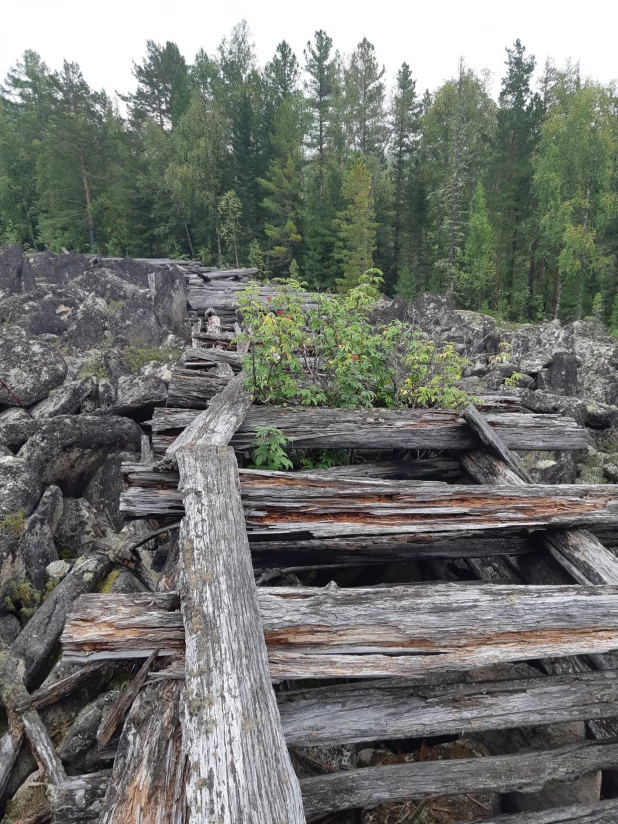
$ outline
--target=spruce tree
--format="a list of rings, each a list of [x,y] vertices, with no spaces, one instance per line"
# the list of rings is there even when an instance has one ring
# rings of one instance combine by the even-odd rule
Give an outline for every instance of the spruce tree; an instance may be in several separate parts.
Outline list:
[[[342,193],[347,205],[343,211],[338,214],[336,224],[338,231],[338,246],[335,254],[341,265],[342,277],[337,280],[338,291],[343,294],[358,284],[360,278],[365,272],[373,267],[373,257],[376,245],[376,227],[371,185],[371,178],[363,158],[358,156],[351,163],[344,177]]]

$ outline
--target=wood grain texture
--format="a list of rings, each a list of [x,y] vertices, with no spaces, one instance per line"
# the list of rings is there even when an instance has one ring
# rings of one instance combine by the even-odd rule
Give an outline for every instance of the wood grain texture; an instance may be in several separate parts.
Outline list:
[[[614,824],[618,819],[618,800],[613,799],[600,801],[596,804],[571,806],[539,812],[523,813],[480,819],[474,824]]]
[[[236,460],[231,447],[189,445],[177,452],[186,512],[181,531],[181,601],[186,640],[185,689],[183,705],[183,744],[191,766],[186,792],[190,823],[197,824],[206,821],[234,824],[243,821],[265,824],[281,821],[296,824],[305,823],[299,786],[284,741],[270,677],[240,493]]]
[[[406,680],[369,682],[312,689],[277,695],[286,742],[291,746],[333,745],[374,741],[462,734],[575,721],[618,716],[618,672],[594,672],[564,676],[528,678],[517,680],[446,684],[432,682],[421,684]]]
[[[532,479],[529,474],[520,463],[516,455],[514,455],[502,439],[499,433],[496,433],[489,425],[482,414],[478,411],[474,405],[471,404],[463,411],[462,416],[486,447],[490,449],[503,463],[525,483],[532,483]]]
[[[258,597],[272,678],[418,676],[431,672],[473,668],[498,662],[603,652],[618,648],[618,587],[465,585],[440,584],[391,587],[386,589],[259,588]],[[77,661],[122,658],[147,657],[156,646],[171,655],[183,651],[183,630],[171,595],[106,596],[105,607],[97,595],[80,598],[63,634],[65,659]]]
[[[230,444],[239,450],[251,448],[255,442],[256,428],[270,425],[279,428],[287,438],[292,448],[425,449],[446,449],[459,451],[478,448],[483,444],[458,413],[444,410],[378,409],[359,410],[303,407],[293,408],[253,406]],[[533,450],[575,450],[587,448],[587,432],[572,419],[556,415],[492,412],[484,415],[485,421],[499,434],[510,449]],[[157,429],[157,435],[162,435],[167,431],[173,438],[187,425],[190,409],[183,413],[169,408],[165,419],[169,430]],[[174,396],[170,394],[168,407],[186,405],[186,394],[182,396],[183,404],[174,404]],[[202,376],[201,381],[213,380]],[[197,407],[192,410],[195,417],[197,413]]]
[[[212,399],[225,387],[229,379],[193,370],[181,369],[175,369],[172,373],[168,390],[168,405],[175,407],[188,407],[194,409],[206,409]]]
[[[105,794],[112,771],[105,770],[89,774],[70,777],[51,791],[51,799],[54,819],[54,824],[76,824],[87,821],[97,821],[103,806]]]
[[[400,802],[433,796],[454,795],[482,792],[532,792],[541,790],[550,780],[568,781],[586,773],[613,766],[618,758],[618,744],[615,740],[604,742],[585,742],[552,750],[529,753],[481,758],[418,762],[341,772],[302,780],[301,784],[308,823],[329,812],[358,808],[371,808],[381,804]]]
[[[241,373],[226,384],[223,390],[214,398],[209,408],[195,418],[189,426],[184,430],[167,450],[168,456],[177,456],[179,451],[190,444],[206,443],[210,445],[227,445],[247,414],[252,401],[250,393],[243,389],[246,377],[245,373]]]

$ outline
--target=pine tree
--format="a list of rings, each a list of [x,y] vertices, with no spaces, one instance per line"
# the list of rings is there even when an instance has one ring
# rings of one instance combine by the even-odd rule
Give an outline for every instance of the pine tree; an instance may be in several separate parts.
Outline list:
[[[385,125],[385,88],[383,80],[386,68],[380,67],[375,56],[375,48],[365,37],[358,45],[352,54],[344,75],[344,84],[346,130],[350,147],[365,156],[372,154],[381,155],[384,150],[387,135]]]
[[[397,75],[397,83],[391,111],[392,151],[392,162],[391,171],[393,186],[393,251],[394,267],[385,279],[386,289],[398,280],[403,255],[402,250],[402,236],[405,232],[409,233],[411,228],[410,201],[408,197],[413,170],[414,156],[417,146],[420,127],[420,106],[416,94],[416,83],[407,64],[404,62]],[[410,268],[410,261],[408,255],[404,264],[409,274]]]
[[[493,231],[488,217],[483,186],[478,182],[471,204],[461,265],[458,269],[456,277],[456,287],[459,303],[467,308],[479,311],[485,302],[491,297],[493,281]]]
[[[176,126],[189,104],[190,96],[189,78],[187,65],[176,44],[168,41],[164,47],[148,39],[146,56],[140,65],[134,63],[133,72],[138,84],[136,92],[123,98],[130,106],[133,117],[137,119],[147,117],[154,119],[163,130]]]
[[[233,250],[236,267],[239,268],[239,259],[238,250],[241,228],[242,204],[233,189],[225,193],[221,198],[218,205],[219,229],[223,241]]]
[[[336,224],[338,229],[339,242],[336,255],[342,266],[342,277],[337,280],[338,291],[344,293],[358,284],[360,277],[373,266],[373,256],[376,244],[376,226],[371,187],[371,179],[364,160],[359,157],[350,164],[343,182],[342,193],[347,203],[346,208],[338,215]]]

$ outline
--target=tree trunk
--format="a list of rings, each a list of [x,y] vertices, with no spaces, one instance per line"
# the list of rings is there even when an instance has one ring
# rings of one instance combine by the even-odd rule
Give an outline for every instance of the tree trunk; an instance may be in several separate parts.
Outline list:
[[[91,252],[94,252],[95,246],[94,224],[93,219],[92,212],[91,195],[88,177],[88,171],[85,155],[80,151],[80,162],[82,181],[84,187],[86,208],[86,213],[90,247]]]

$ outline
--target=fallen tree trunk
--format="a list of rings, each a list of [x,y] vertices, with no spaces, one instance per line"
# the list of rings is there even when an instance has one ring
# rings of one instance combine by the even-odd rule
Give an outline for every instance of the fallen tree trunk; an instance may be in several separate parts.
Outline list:
[[[307,821],[312,821],[330,812],[358,808],[372,808],[382,804],[400,802],[434,796],[489,792],[531,792],[540,790],[550,781],[571,780],[585,773],[613,766],[618,758],[618,743],[614,741],[601,742],[585,742],[548,751],[481,758],[418,762],[348,771],[304,779],[301,783]]]
[[[380,409],[354,410],[350,409],[261,407],[254,406],[249,411],[244,422],[230,443],[237,450],[251,449],[254,445],[257,427],[276,426],[287,439],[290,448],[414,449],[457,450],[477,449],[483,444],[458,413],[444,410]],[[587,432],[572,419],[556,415],[530,414],[499,412],[482,416],[500,436],[510,449],[529,450],[578,450],[587,448]],[[171,384],[167,407],[185,406],[191,391],[188,387],[193,382],[203,408],[207,382],[216,380],[190,370],[180,371],[187,388],[181,392],[182,404],[176,404]],[[192,411],[194,418],[198,413],[195,406],[193,410],[155,410],[155,419],[166,423],[168,430],[157,427],[159,438],[165,430],[175,437],[188,423]]]
[[[498,662],[605,652],[618,647],[618,587],[466,585],[440,584],[406,586],[378,589],[259,588],[258,595],[272,678],[421,676],[425,673],[472,668]],[[157,647],[166,655],[181,653],[184,648],[184,633],[174,594],[122,596],[82,596],[69,620],[63,636],[65,660],[81,661],[147,657]]]

